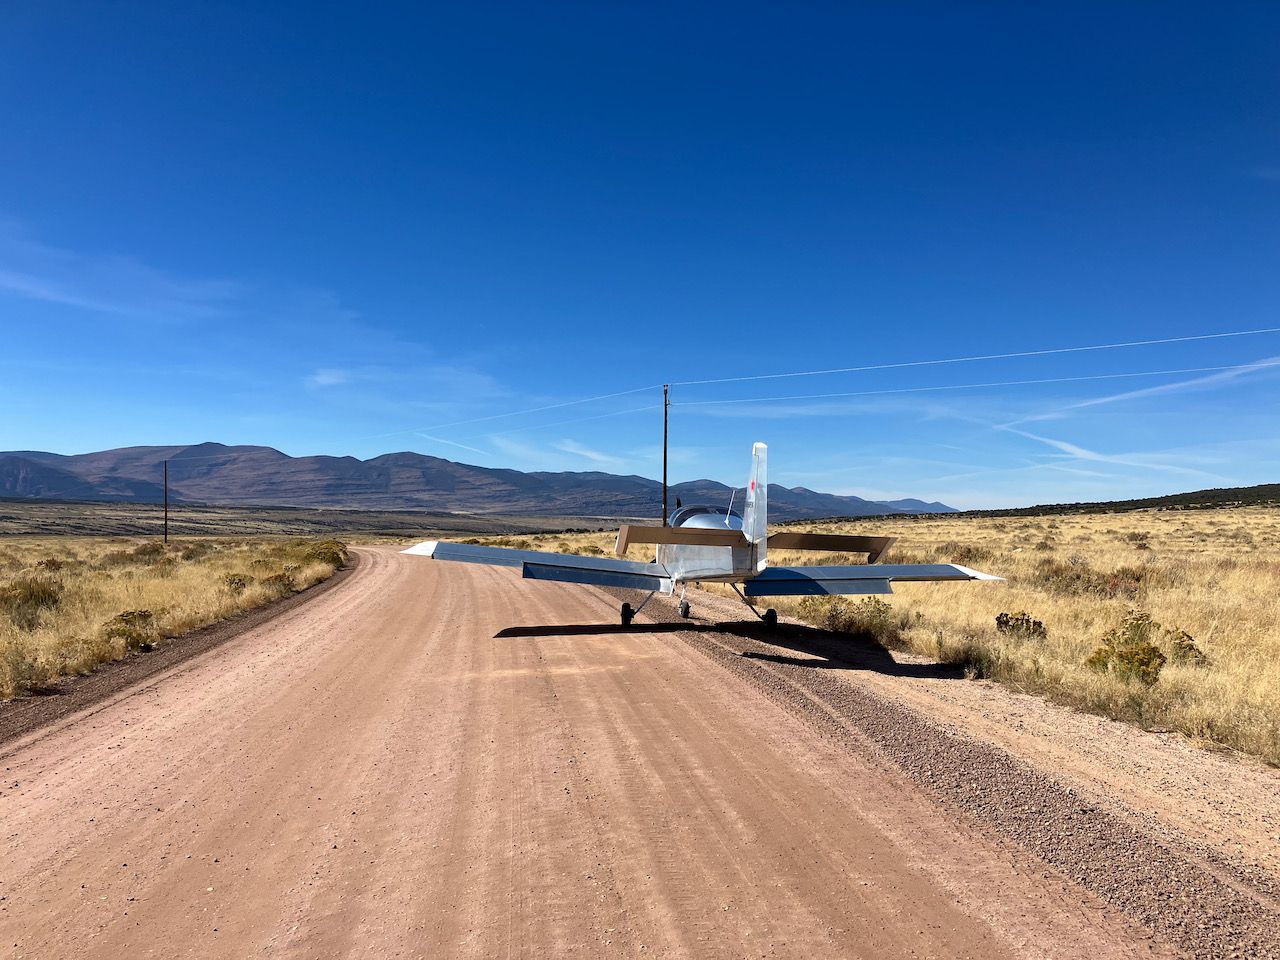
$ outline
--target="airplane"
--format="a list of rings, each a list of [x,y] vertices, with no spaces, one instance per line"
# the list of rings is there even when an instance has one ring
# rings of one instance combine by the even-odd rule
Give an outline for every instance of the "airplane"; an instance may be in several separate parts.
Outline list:
[[[847,595],[891,595],[893,582],[922,581],[998,581],[1004,579],[955,564],[880,564],[896,538],[796,532],[767,532],[767,445],[758,441],[752,447],[752,466],[742,513],[728,507],[696,506],[677,508],[668,526],[624,525],[618,530],[614,558],[581,556],[441,541],[424,541],[401,552],[441,560],[521,567],[523,578],[649,591],[637,608],[627,601],[620,605],[621,624],[627,627],[655,594],[672,595],[679,587],[678,615],[687,619],[692,615],[686,592],[689,583],[726,582],[766,625],[777,625],[777,612],[771,607],[761,615],[750,602],[752,598],[778,596]],[[865,565],[769,567],[768,548],[868,554]],[[648,563],[625,559],[630,547],[639,544],[655,544],[656,558]]]

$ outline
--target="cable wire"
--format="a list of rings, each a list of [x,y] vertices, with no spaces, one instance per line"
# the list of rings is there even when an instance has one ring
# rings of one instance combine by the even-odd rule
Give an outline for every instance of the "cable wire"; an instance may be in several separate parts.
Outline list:
[[[936,365],[954,364],[993,360],[1031,357],[1156,345],[1280,333],[1280,326],[1250,330],[1123,342],[974,356],[888,363],[840,368],[672,382],[671,386],[690,386],[826,375]]]
[[[673,402],[671,406],[703,406],[746,403],[780,402],[802,400],[831,399],[883,395],[1028,385],[1039,385],[1127,378],[1214,372],[1242,369],[1263,369],[1280,365],[1280,359],[1249,364],[1161,370],[1051,378],[885,389],[880,390],[768,397],[732,398],[728,399]]]

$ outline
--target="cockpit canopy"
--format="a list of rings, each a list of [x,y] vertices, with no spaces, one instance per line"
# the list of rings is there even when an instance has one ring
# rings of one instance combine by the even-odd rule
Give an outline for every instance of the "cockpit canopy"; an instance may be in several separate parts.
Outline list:
[[[670,526],[705,529],[722,529],[743,530],[743,518],[736,510],[707,506],[688,506],[676,511],[669,520]]]

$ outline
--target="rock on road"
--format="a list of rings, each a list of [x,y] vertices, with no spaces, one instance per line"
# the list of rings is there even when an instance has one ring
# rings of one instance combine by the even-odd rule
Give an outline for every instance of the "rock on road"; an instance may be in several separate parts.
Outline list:
[[[917,785],[897,763],[871,749],[856,751],[698,648],[718,636],[655,623],[627,633],[614,628],[617,600],[595,589],[521,581],[512,570],[437,563],[379,548],[359,548],[360,563],[346,583],[115,697],[0,747],[0,956],[13,957],[837,957],[1107,957],[1176,955],[1168,941],[1105,902],[1091,888],[997,834],[978,830],[965,812]]]

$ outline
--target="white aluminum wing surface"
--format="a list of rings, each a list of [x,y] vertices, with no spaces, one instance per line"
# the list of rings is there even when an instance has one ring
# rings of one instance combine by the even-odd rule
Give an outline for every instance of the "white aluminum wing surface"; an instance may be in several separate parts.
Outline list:
[[[656,591],[668,594],[672,592],[672,581],[665,568],[659,564],[600,557],[588,557],[566,554],[437,541],[427,541],[405,549],[401,553],[441,560],[519,567],[524,578]]]
[[[780,596],[887,594],[892,592],[891,582],[988,580],[997,581],[1002,578],[953,564],[871,564],[867,565],[833,566],[770,567],[743,584],[746,596]]]

